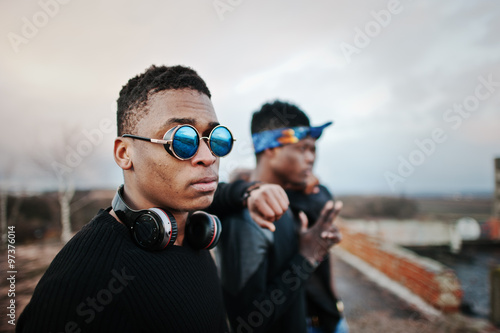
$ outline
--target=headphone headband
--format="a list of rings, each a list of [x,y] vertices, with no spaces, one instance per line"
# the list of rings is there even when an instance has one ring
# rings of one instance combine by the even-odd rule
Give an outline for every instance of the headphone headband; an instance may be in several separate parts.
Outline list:
[[[125,202],[123,198],[122,194],[124,190],[124,186],[122,183],[118,189],[113,199],[112,204],[112,208],[118,217],[129,229],[133,229],[133,223],[141,213],[141,211],[134,210],[129,207]]]

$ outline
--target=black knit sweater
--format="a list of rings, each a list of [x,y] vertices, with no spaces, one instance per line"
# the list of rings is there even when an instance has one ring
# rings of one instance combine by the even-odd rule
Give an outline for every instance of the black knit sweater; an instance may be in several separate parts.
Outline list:
[[[134,244],[126,227],[115,220],[107,211],[101,210],[94,219],[81,230],[57,255],[35,289],[32,299],[20,317],[16,328],[16,332],[135,332],[226,332],[225,314],[217,271],[209,252],[205,250],[197,251],[185,246],[174,246],[160,252],[147,252]]]

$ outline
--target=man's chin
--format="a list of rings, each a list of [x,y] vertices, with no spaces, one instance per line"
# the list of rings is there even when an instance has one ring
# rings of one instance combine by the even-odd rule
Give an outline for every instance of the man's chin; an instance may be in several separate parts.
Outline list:
[[[214,196],[214,193],[210,193],[200,197],[193,199],[190,211],[202,210],[207,208],[212,204]]]
[[[288,184],[288,188],[294,190],[299,190],[297,191],[304,190],[307,186],[307,182],[303,180],[299,180],[297,181],[291,182]]]

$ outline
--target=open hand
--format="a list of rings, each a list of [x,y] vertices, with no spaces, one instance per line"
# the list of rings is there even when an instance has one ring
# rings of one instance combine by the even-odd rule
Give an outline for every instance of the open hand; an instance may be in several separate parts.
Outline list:
[[[299,252],[309,261],[314,265],[318,262],[322,261],[325,256],[333,245],[338,244],[341,240],[341,236],[340,232],[334,223],[335,219],[338,215],[343,205],[341,201],[337,201],[334,205],[333,201],[328,201],[323,208],[320,216],[316,222],[311,228],[307,229],[307,218],[303,212],[300,213],[301,224],[300,241],[300,247]]]

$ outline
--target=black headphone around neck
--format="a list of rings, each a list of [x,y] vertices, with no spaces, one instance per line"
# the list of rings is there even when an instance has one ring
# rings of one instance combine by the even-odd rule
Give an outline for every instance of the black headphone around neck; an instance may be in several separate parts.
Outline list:
[[[168,211],[158,208],[152,208],[144,210],[134,210],[128,207],[123,198],[124,185],[121,185],[114,197],[112,203],[112,208],[118,217],[130,231],[135,242],[142,248],[152,251],[162,250],[175,243],[177,236],[177,224],[173,215]],[[193,249],[211,249],[215,247],[220,237],[221,229],[221,223],[217,216],[201,211],[196,211],[189,216],[185,227],[185,239]]]

